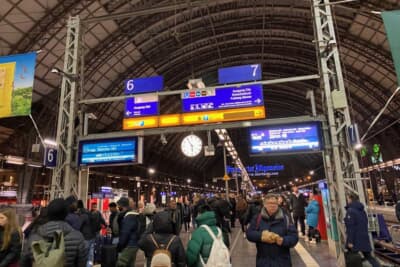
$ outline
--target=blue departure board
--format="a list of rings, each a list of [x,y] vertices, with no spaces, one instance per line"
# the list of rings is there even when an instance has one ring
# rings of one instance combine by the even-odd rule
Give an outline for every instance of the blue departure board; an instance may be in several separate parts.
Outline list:
[[[138,137],[132,137],[128,138],[105,139],[99,140],[81,141],[79,144],[79,165],[107,165],[129,163],[136,163],[138,160]]]
[[[124,117],[127,118],[137,117],[150,116],[155,116],[159,115],[159,105],[158,98],[156,96],[146,99],[141,99],[140,101],[140,97],[134,97],[126,99],[125,104],[125,108]]]
[[[135,94],[141,94],[146,93],[155,92],[163,90],[163,76],[155,76],[151,77],[148,77],[131,79],[125,80],[125,93],[126,95]]]
[[[313,122],[305,123],[282,125],[268,126],[250,129],[250,146],[251,154],[257,154],[279,152],[298,152],[317,151],[321,150],[321,136],[319,123]]]
[[[250,85],[238,87],[217,88],[213,91],[205,91],[200,89],[191,91],[184,92],[182,95],[182,106],[183,112],[191,112],[211,110],[227,109],[247,107],[258,106],[264,105],[263,92],[262,85]]]
[[[262,75],[261,64],[253,64],[249,65],[244,65],[231,67],[223,68],[218,69],[218,78],[219,84],[225,84],[245,82],[253,81],[257,81],[262,79]]]

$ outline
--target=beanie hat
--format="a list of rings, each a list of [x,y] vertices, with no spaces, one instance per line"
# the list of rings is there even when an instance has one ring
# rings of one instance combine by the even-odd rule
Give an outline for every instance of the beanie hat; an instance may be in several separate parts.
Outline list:
[[[51,221],[64,220],[68,213],[67,204],[67,203],[64,199],[60,198],[59,199],[55,199],[50,202],[48,206],[47,211],[48,219]]]
[[[129,199],[125,197],[121,197],[117,202],[118,205],[122,207],[129,207]]]

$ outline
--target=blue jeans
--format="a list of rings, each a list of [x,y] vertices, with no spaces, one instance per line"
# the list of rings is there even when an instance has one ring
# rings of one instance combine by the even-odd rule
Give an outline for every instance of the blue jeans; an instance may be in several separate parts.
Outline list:
[[[97,239],[93,239],[89,240],[86,240],[87,245],[89,249],[87,265],[85,266],[89,267],[92,267],[94,264],[94,252],[95,240]]]

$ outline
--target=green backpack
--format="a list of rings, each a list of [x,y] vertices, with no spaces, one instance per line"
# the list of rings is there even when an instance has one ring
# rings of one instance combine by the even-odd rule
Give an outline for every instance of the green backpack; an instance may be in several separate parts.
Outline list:
[[[57,267],[64,266],[65,262],[65,251],[64,236],[62,231],[55,231],[53,240],[47,240],[43,239],[38,241],[34,241],[31,246],[34,260],[32,267]]]

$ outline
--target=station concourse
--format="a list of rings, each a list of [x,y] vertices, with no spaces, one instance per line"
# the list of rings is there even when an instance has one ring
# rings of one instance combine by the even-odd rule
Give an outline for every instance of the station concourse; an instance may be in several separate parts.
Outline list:
[[[172,213],[173,226],[194,224],[198,215],[213,211],[218,225],[226,235],[230,224],[229,245],[232,266],[255,266],[272,259],[267,254],[274,250],[283,259],[290,242],[298,241],[290,251],[293,266],[352,266],[351,259],[375,266],[400,266],[400,99],[400,0],[310,0],[306,1],[278,0],[159,1],[115,0],[2,0],[0,12],[0,237],[8,250],[0,249],[0,266],[27,265],[31,252],[15,253],[23,246],[20,238],[11,242],[10,228],[26,230],[24,244],[30,248],[29,234],[44,233],[35,229],[57,218],[59,224],[74,228],[84,240],[88,267],[104,261],[99,251],[109,246],[118,263],[130,251],[136,251],[138,240],[132,233],[126,245],[117,236],[128,220],[123,217],[114,222],[115,210],[145,212],[149,208]],[[186,251],[194,232],[194,228],[178,232]],[[52,203],[62,203],[43,220],[34,219]],[[138,251],[135,267],[145,265],[144,251]],[[243,233],[239,224],[243,222],[253,229],[249,236]],[[146,230],[153,217],[152,212],[146,220]]]

